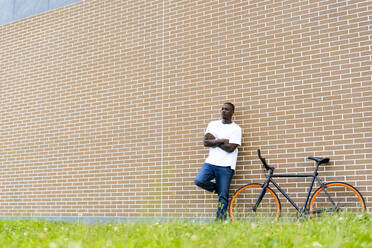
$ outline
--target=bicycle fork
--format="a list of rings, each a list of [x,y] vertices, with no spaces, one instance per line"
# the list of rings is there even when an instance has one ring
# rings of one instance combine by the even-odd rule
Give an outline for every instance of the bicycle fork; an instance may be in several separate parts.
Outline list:
[[[270,175],[268,179],[264,184],[261,191],[259,196],[253,208],[252,209],[255,213],[257,209],[266,193],[266,189],[268,186],[270,181],[271,175]]]

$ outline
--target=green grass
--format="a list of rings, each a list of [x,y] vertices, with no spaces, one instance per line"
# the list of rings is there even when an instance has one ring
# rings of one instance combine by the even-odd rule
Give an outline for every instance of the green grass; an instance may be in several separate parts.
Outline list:
[[[262,220],[254,222],[213,223],[195,222],[129,223],[83,224],[79,223],[31,220],[0,220],[0,247],[72,247],[156,247],[263,247],[345,247],[372,247],[372,233],[371,214],[353,216],[349,215],[316,218],[308,220],[284,220],[271,222]]]

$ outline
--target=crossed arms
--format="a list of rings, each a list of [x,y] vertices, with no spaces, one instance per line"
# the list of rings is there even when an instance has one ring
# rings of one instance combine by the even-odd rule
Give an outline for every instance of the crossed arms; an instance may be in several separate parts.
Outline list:
[[[230,144],[228,139],[216,139],[212,134],[208,133],[204,135],[204,146],[207,147],[219,147],[225,151],[229,153],[233,152],[236,148],[237,148],[238,144],[231,143]]]

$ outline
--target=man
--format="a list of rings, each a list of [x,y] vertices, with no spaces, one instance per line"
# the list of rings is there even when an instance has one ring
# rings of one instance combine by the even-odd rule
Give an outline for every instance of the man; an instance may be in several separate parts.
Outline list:
[[[235,108],[233,104],[228,102],[222,105],[221,112],[222,120],[213,121],[209,123],[204,136],[204,146],[209,148],[209,155],[199,172],[194,181],[196,185],[208,191],[216,193],[218,196],[218,206],[216,216],[216,220],[225,220],[227,216],[228,199],[231,180],[235,170],[238,152],[237,147],[241,145],[241,138],[242,134],[241,129],[237,124],[232,121],[232,117],[234,113]],[[212,182],[213,178],[216,182]]]

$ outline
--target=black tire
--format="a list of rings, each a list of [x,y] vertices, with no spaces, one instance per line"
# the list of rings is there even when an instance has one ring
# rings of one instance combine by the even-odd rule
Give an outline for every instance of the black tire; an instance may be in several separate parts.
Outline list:
[[[230,202],[229,206],[229,210],[230,216],[232,220],[244,220],[258,218],[265,218],[278,219],[280,215],[281,207],[280,201],[278,197],[275,192],[268,187],[266,191],[265,195],[256,211],[253,211],[253,207],[255,204],[262,189],[262,185],[255,183],[251,183],[253,184],[248,184],[238,189],[233,196]]]
[[[347,212],[360,213],[366,211],[366,207],[364,199],[360,192],[353,186],[344,182],[332,182],[324,184],[324,187],[319,187],[314,193],[311,198],[310,203],[310,215],[315,216],[321,214],[324,212]],[[328,199],[331,198],[332,200]]]

